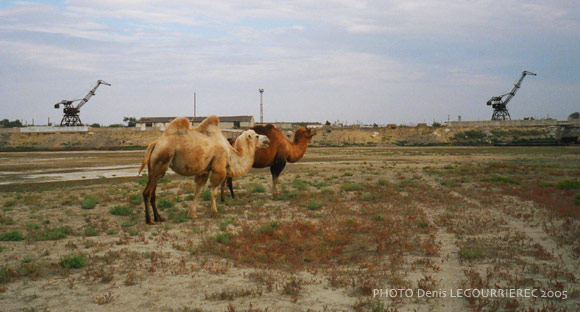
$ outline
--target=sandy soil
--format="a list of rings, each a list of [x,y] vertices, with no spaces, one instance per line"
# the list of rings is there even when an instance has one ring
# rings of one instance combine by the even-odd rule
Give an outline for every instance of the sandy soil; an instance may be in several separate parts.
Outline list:
[[[138,310],[173,311],[576,311],[580,309],[580,206],[573,204],[580,191],[580,147],[529,147],[525,148],[463,147],[395,148],[347,147],[343,148],[311,148],[299,163],[287,165],[280,179],[281,198],[272,200],[269,169],[252,170],[247,176],[234,180],[236,197],[219,204],[219,215],[211,214],[208,200],[201,200],[196,220],[185,218],[193,190],[192,179],[169,174],[158,187],[158,203],[167,222],[153,226],[145,226],[141,195],[147,177],[135,177],[144,151],[0,153],[0,305],[2,311],[115,311]],[[466,297],[465,289],[476,289],[484,295]]]

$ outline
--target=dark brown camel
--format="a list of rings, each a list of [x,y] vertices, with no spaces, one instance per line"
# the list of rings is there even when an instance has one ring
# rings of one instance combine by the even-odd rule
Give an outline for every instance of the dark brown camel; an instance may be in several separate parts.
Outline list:
[[[304,126],[301,127],[296,130],[293,141],[288,140],[286,136],[272,124],[258,125],[252,128],[258,134],[266,135],[270,141],[268,148],[260,148],[256,150],[254,161],[253,168],[262,168],[269,167],[272,175],[272,190],[273,198],[276,198],[278,194],[277,189],[277,182],[280,175],[287,163],[294,163],[300,160],[305,153],[309,142],[316,133],[315,131]],[[223,202],[223,195],[224,185],[226,181],[233,198],[234,194],[232,184],[232,177],[228,176],[222,185],[221,198]]]

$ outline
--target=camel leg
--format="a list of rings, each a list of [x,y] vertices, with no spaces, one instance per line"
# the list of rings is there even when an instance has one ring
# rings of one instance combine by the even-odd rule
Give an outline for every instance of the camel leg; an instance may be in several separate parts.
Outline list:
[[[153,170],[149,170],[149,174],[148,183],[143,192],[143,195],[145,207],[145,220],[147,224],[154,225],[158,219],[159,215],[156,208],[155,202],[156,194],[155,196],[156,188],[157,184],[160,177],[156,174],[155,174]],[[150,204],[155,218],[155,221],[151,220],[151,217],[149,213]]]
[[[224,201],[224,191],[226,182],[224,179],[224,183],[223,181],[220,187],[220,193],[221,195],[220,196],[222,204]]]
[[[156,159],[152,158],[148,164],[148,183],[143,192],[143,196],[145,205],[145,215],[146,223],[151,225],[156,224],[156,221],[163,221],[159,214],[155,203],[156,195],[156,187],[158,182],[161,177],[163,177],[167,170],[171,161],[171,156],[166,158],[160,159]],[[152,209],[154,217],[152,221],[149,212],[149,208],[150,204]]]
[[[150,177],[148,183],[143,192],[144,204],[145,208],[145,220],[146,224],[155,224],[155,222],[151,220],[151,218],[149,212],[149,204],[151,200],[153,192],[152,182],[153,182]]]
[[[220,192],[221,190],[221,202],[224,202],[224,190],[227,183],[228,188],[229,188],[232,199],[236,197],[235,196],[233,189],[233,178],[229,177],[225,177],[227,178],[222,182]]]
[[[212,207],[213,212],[217,215],[218,211],[217,212],[217,207],[216,200],[218,191],[218,187],[223,184],[226,178],[226,163],[225,159],[214,159],[212,164],[212,168],[210,180],[211,187]]]
[[[282,162],[274,164],[270,168],[270,169],[272,176],[272,185],[273,198],[275,199],[278,195],[277,189],[277,185],[278,179],[283,169],[285,168],[286,162]]]
[[[157,222],[162,222],[166,221],[162,218],[158,212],[156,205],[156,190],[157,184],[155,184],[153,188],[152,196],[150,201],[154,216],[154,221]]]
[[[195,188],[195,193],[193,201],[191,204],[190,209],[188,216],[191,218],[196,218],[196,206],[200,195],[204,185],[205,185],[208,179],[208,174],[202,174],[204,175],[195,176],[194,180],[196,185]]]
[[[212,206],[212,210],[216,216],[218,213],[216,201],[217,196],[218,192],[218,188],[217,186],[211,188]]]
[[[226,179],[227,185],[230,191],[231,197],[234,198],[235,198],[234,192],[233,189],[233,178],[229,177],[226,177]]]
[[[212,206],[212,210],[217,216],[218,210],[217,212],[217,207],[216,200],[218,192],[218,188],[219,186],[224,184],[225,180],[225,172],[221,173],[212,172],[210,180],[211,188]]]

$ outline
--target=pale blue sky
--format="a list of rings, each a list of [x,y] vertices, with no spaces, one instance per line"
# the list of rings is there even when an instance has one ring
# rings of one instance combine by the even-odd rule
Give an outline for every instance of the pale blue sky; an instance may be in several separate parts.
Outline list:
[[[535,71],[539,76],[528,77],[508,107],[514,120],[530,116],[564,119],[580,107],[580,3],[576,1],[521,1],[517,0],[449,1],[420,0],[374,1],[343,0],[297,1],[143,0],[71,0],[67,1],[0,1],[0,118],[35,120],[36,124],[60,120],[62,113],[51,106],[61,100],[83,97],[99,78],[110,82],[112,87],[102,86],[81,112],[83,123],[119,123],[124,116],[180,116],[193,114],[193,92],[197,93],[199,115],[253,115],[259,120],[259,88],[264,88],[264,113],[266,121],[339,121],[387,124],[444,121],[462,116],[464,120],[488,120],[493,111],[484,103],[492,96],[509,92],[523,70]]]

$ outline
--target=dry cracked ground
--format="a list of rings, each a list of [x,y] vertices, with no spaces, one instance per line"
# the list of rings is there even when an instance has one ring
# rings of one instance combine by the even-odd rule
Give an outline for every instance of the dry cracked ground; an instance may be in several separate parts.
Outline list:
[[[302,161],[287,166],[280,179],[281,197],[272,200],[269,170],[252,170],[247,176],[234,180],[236,199],[226,196],[216,216],[209,211],[208,191],[204,191],[196,220],[185,216],[193,193],[192,179],[168,174],[158,188],[158,205],[167,222],[152,226],[145,225],[141,194],[147,177],[121,177],[108,173],[91,180],[91,168],[133,167],[137,171],[143,152],[1,153],[0,173],[11,177],[10,184],[0,185],[0,309],[4,311],[461,311],[579,311],[580,305],[580,147],[432,147],[406,148],[346,147],[342,148],[310,148]],[[47,172],[70,181],[38,183],[28,175],[31,171],[37,175]]]

